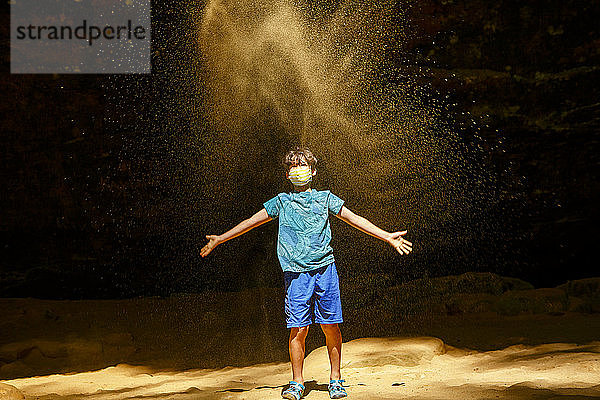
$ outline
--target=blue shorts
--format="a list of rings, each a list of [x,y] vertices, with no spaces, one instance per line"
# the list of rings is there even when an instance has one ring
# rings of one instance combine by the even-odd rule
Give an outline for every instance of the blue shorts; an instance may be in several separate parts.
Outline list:
[[[284,276],[286,296],[285,301],[285,309],[287,328],[308,326],[313,322],[320,324],[333,324],[343,322],[338,275],[334,262],[330,265],[306,272],[296,272],[284,271]]]

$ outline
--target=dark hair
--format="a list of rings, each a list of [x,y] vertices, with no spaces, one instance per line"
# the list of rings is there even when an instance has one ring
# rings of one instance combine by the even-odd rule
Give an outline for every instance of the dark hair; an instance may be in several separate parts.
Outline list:
[[[288,152],[284,158],[283,164],[287,172],[291,166],[298,165],[305,163],[309,165],[313,171],[316,169],[317,159],[308,148],[302,147],[297,147],[296,149]]]

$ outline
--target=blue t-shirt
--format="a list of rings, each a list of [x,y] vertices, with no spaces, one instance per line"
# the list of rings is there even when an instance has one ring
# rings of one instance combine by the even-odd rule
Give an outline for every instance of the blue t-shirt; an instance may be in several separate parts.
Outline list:
[[[319,191],[311,189],[310,191],[281,193],[264,203],[264,208],[271,218],[279,218],[279,229],[277,251],[278,257],[283,271],[304,272],[326,266],[334,262],[333,250],[330,245],[331,237],[331,231],[328,217],[328,213],[338,214],[342,208],[344,201],[327,190]]]

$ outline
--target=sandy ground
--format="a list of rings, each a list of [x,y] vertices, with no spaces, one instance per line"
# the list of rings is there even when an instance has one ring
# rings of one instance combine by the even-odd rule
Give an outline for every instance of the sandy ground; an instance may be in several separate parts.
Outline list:
[[[381,291],[346,287],[344,305],[342,372],[352,399],[575,399],[600,398],[600,278],[571,282],[558,288],[532,289],[522,282],[485,274],[470,274],[408,284]],[[0,400],[151,399],[277,399],[291,377],[281,289],[256,289],[235,293],[204,293],[168,297],[112,300],[75,300],[0,299]],[[316,326],[309,329],[305,367],[306,399],[328,399],[329,366],[322,332]]]
[[[600,341],[584,345],[558,343],[530,346],[518,345],[499,350],[482,352],[462,350],[448,346],[437,338],[420,337],[416,338],[367,338],[354,340],[344,344],[343,375],[348,385],[347,389],[353,399],[481,399],[504,398],[511,399],[600,398]],[[19,389],[27,399],[87,399],[102,400],[125,399],[254,399],[279,398],[284,384],[289,378],[289,365],[285,363],[271,363],[238,368],[227,368],[215,370],[158,371],[147,367],[122,364],[96,371],[16,379],[3,382]],[[321,347],[310,353],[305,360],[307,399],[327,399],[328,360],[325,347]]]

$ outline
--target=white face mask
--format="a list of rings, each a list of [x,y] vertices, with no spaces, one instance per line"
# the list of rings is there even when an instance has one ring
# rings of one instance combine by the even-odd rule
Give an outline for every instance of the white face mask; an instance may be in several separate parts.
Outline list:
[[[311,182],[312,178],[312,172],[310,166],[296,166],[290,168],[288,175],[288,179],[296,186],[304,186]]]

